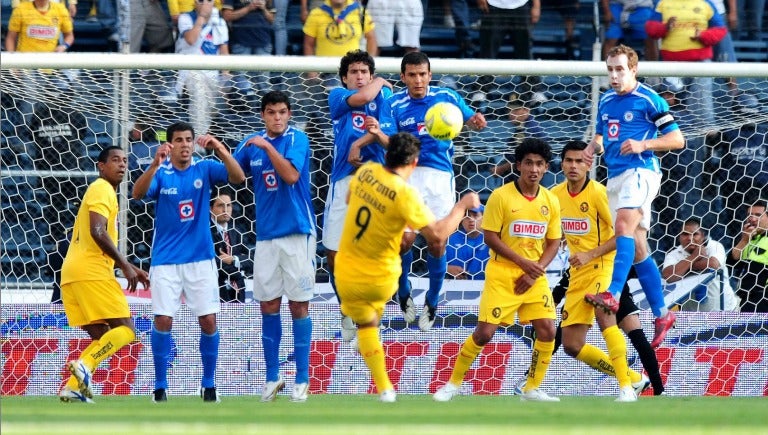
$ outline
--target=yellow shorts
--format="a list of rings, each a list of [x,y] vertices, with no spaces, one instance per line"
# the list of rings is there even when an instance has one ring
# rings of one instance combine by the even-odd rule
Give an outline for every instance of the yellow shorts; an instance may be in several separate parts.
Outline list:
[[[514,324],[516,312],[521,323],[528,323],[533,320],[540,319],[556,319],[555,307],[546,277],[542,276],[535,281],[534,285],[521,295],[514,294],[515,281],[523,275],[523,271],[516,267],[504,265],[493,262],[489,262],[486,269],[486,280],[480,300],[478,315],[478,320],[491,324],[502,325]]]
[[[385,284],[377,284],[369,283],[363,284],[346,282],[342,280],[336,279],[336,286],[339,298],[341,299],[341,312],[345,315],[350,317],[355,323],[364,325],[369,323],[375,319],[381,320],[385,305],[391,298],[397,289],[397,281]]]
[[[104,280],[102,281],[85,281],[73,282],[62,285],[62,300],[65,312],[70,326],[78,326],[101,323],[106,319],[129,318],[131,315],[127,300],[117,280]]]
[[[584,300],[585,295],[590,294],[595,294],[607,291],[611,281],[611,270],[605,269],[597,269],[572,275],[565,297],[565,301],[562,311],[562,320],[561,327],[577,324],[583,324],[592,325],[595,318],[595,314],[594,307]]]

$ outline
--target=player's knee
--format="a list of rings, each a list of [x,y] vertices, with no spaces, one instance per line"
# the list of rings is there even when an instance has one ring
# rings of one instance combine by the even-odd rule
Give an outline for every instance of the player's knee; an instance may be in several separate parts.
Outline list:
[[[428,246],[428,250],[430,254],[431,255],[436,258],[442,257],[444,255],[446,246],[445,242],[431,242]]]
[[[556,328],[553,321],[546,323],[540,323],[535,327],[536,339],[545,342],[554,341],[556,334]]]
[[[576,358],[577,356],[580,352],[583,346],[583,344],[579,343],[563,343],[563,349],[565,353],[571,357]]]

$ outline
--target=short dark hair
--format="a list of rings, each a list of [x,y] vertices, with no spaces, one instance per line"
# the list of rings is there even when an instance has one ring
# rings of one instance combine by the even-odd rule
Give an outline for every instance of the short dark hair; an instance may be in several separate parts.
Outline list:
[[[695,225],[699,227],[701,227],[701,220],[695,217],[690,217],[684,221],[684,226],[689,225]]]
[[[285,103],[289,111],[291,110],[291,106],[289,98],[287,94],[281,91],[270,91],[263,96],[261,102],[261,107],[260,109],[262,113],[265,111],[267,106],[281,103]]]
[[[385,163],[388,168],[396,168],[410,164],[419,156],[421,144],[420,140],[410,133],[406,132],[400,132],[389,136],[389,143],[385,157]]]
[[[368,66],[371,74],[374,74],[375,70],[375,62],[373,57],[367,52],[359,49],[347,52],[341,59],[339,70],[339,74],[340,78],[344,79],[348,72],[350,65],[354,63],[363,63]]]
[[[762,198],[763,197],[759,197],[753,201],[749,207],[761,207],[768,211],[768,199]]]
[[[190,123],[180,121],[172,124],[166,129],[166,133],[167,141],[170,142],[173,140],[174,135],[176,132],[189,131],[192,133],[193,139],[195,136],[195,132],[193,127]]]
[[[229,187],[225,186],[220,186],[214,188],[211,193],[210,203],[211,207],[219,196],[225,195],[229,196],[232,201],[235,198],[234,193]]]
[[[112,150],[117,150],[122,151],[122,148],[118,146],[112,145],[106,147],[102,149],[98,156],[97,161],[101,163],[107,163]]]
[[[550,163],[552,159],[552,152],[550,147],[545,140],[537,138],[525,138],[515,150],[515,163],[521,163],[527,154],[535,154],[540,156],[544,159],[546,163]]]
[[[561,158],[564,158],[567,151],[582,151],[586,149],[588,145],[587,143],[581,140],[572,140],[567,142],[563,148],[561,152]]]
[[[429,58],[426,54],[420,51],[410,52],[404,55],[401,62],[401,73],[405,73],[406,65],[416,65],[427,64],[429,70],[431,71],[431,66]]]

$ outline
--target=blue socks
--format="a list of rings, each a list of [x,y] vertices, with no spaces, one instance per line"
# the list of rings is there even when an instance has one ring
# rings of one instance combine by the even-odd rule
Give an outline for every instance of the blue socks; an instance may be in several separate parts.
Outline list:
[[[635,256],[635,241],[633,237],[623,236],[616,237],[616,252],[611,281],[608,291],[618,300],[621,294],[626,281]],[[637,270],[638,276],[641,270]]]
[[[662,282],[659,270],[655,262],[650,255],[642,261],[634,265],[640,283],[648,301],[653,313],[656,318],[663,316],[667,311],[662,289]]]
[[[412,261],[413,263],[413,255],[412,250],[410,250],[401,256],[402,266],[402,272],[399,280],[398,293],[398,297],[401,299],[407,298],[411,293],[411,287],[408,279],[409,277]]]
[[[282,326],[279,312],[272,314],[262,314],[262,343],[266,368],[266,381],[277,381],[279,377],[279,350],[282,332]]]
[[[440,294],[447,269],[447,257],[445,253],[441,257],[437,258],[428,253],[427,256],[427,264],[429,280],[429,288],[427,292],[425,302],[432,307],[437,307],[438,305]]]
[[[168,389],[167,373],[168,365],[168,360],[172,345],[171,336],[170,332],[166,332],[158,331],[153,324],[151,335],[151,346],[155,371],[155,389]]]
[[[309,360],[310,346],[312,331],[312,322],[310,316],[298,319],[293,319],[294,352],[296,368],[296,377],[295,381],[297,384],[309,382]]]
[[[203,368],[203,374],[201,384],[202,388],[211,388],[215,387],[215,374],[218,356],[220,337],[218,330],[214,334],[210,335],[201,332],[199,347]]]

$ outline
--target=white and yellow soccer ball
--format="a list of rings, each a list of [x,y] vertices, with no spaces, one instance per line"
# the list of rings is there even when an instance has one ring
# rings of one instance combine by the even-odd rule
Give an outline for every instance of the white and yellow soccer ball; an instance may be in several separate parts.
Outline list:
[[[439,102],[430,107],[427,111],[425,117],[425,126],[429,134],[434,138],[438,140],[450,140],[456,137],[462,130],[464,123],[463,115],[460,109],[454,104],[447,102]]]

